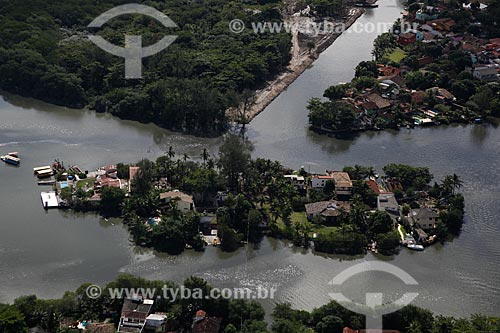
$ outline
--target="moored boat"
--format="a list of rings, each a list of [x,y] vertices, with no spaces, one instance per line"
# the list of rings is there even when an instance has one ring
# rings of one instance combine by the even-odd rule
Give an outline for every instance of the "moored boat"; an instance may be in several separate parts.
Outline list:
[[[10,155],[6,155],[4,156],[0,156],[1,160],[8,164],[16,166],[19,166],[20,164],[20,159],[17,157],[15,157]]]
[[[44,169],[46,170],[41,170],[36,173],[36,174],[39,179],[43,178],[47,178],[52,176],[53,174],[53,170],[51,169]]]
[[[412,250],[419,251],[423,251],[424,249],[425,248],[421,245],[415,244],[409,244],[407,247]]]
[[[356,3],[355,5],[356,7],[373,8],[377,8],[378,6],[378,4],[366,3]]]

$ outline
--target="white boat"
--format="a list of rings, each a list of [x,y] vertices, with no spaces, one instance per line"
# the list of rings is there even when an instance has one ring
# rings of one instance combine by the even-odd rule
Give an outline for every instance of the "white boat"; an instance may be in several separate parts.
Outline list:
[[[51,169],[51,167],[49,166],[43,166],[41,167],[37,167],[33,168],[34,173],[36,174],[40,171],[47,170],[47,169]]]
[[[419,251],[423,251],[424,249],[425,248],[421,245],[413,244],[409,244],[407,247],[412,250]]]
[[[53,170],[51,169],[47,169],[39,171],[36,174],[39,179],[43,178],[47,178],[52,176],[53,174]]]
[[[17,157],[16,157],[9,155],[4,155],[6,156],[1,156],[0,159],[6,163],[11,165],[18,166],[20,165],[20,159]]]

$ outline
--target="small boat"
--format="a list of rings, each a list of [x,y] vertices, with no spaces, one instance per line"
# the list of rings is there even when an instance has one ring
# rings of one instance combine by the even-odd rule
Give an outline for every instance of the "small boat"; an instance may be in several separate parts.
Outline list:
[[[0,159],[6,163],[11,165],[18,166],[20,165],[20,159],[17,157],[16,157],[9,155],[4,155],[6,156],[1,156]]]
[[[33,168],[34,174],[36,174],[40,171],[46,170],[47,169],[51,169],[51,167],[49,166],[43,166],[41,167],[37,167]]]
[[[38,185],[43,186],[49,186],[57,184],[55,180],[47,180],[45,181],[38,181]]]
[[[423,251],[424,249],[425,248],[421,245],[413,244],[409,244],[407,247],[412,250],[419,251]]]
[[[36,174],[39,179],[51,177],[53,174],[53,170],[51,169],[46,169],[44,170],[38,171],[37,174]]]
[[[356,7],[373,8],[378,8],[378,4],[362,3],[356,3],[355,5]]]

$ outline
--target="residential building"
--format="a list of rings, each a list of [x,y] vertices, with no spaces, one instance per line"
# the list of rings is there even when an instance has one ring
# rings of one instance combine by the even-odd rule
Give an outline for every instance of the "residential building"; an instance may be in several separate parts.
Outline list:
[[[349,175],[347,172],[333,171],[327,171],[328,174],[332,177],[335,188],[335,193],[338,197],[341,196],[350,196],[352,195],[353,185]]]
[[[385,99],[377,93],[372,93],[367,96],[367,100],[375,105],[377,110],[382,111],[387,109],[390,108],[391,104],[387,99]]]
[[[438,100],[440,100],[444,102],[452,102],[456,101],[456,97],[450,92],[447,90],[443,88],[437,87],[434,87],[427,89],[426,92],[432,92]]]
[[[305,179],[303,176],[297,175],[284,175],[284,178],[288,181],[295,187],[299,189],[303,189],[305,185]]]
[[[198,310],[193,320],[192,329],[192,333],[219,333],[220,327],[222,322],[222,318],[208,316],[206,312],[202,310]]]
[[[114,178],[107,175],[97,176],[95,184],[95,188],[98,189],[105,187],[112,187],[120,189],[122,187],[122,183],[120,179]]]
[[[336,223],[338,218],[344,214],[348,214],[350,211],[350,203],[332,200],[333,201],[323,201],[311,203],[305,205],[307,218],[312,221],[319,217],[323,222],[332,223]]]
[[[376,181],[372,179],[370,179],[365,181],[373,192],[378,195],[381,193],[380,189]]]
[[[166,324],[167,314],[165,313],[153,313],[155,314],[150,314],[146,319],[146,323],[145,327],[148,332],[156,333],[165,332],[167,331]]]
[[[171,202],[175,201],[178,210],[185,213],[192,211],[195,209],[193,197],[178,190],[172,190],[174,191],[165,192],[160,194],[160,204],[162,210],[168,210]]]
[[[377,209],[380,211],[384,211],[390,214],[392,218],[399,217],[400,215],[399,205],[393,193],[380,193],[377,198]]]
[[[436,30],[450,32],[456,24],[456,23],[453,19],[449,18],[442,18],[440,19],[436,19],[431,21],[425,22],[429,25]]]
[[[311,187],[316,188],[323,188],[328,180],[329,180],[333,181],[333,177],[329,175],[313,175],[311,178]]]
[[[405,46],[408,45],[412,44],[416,42],[417,38],[416,34],[409,32],[405,32],[407,33],[401,33],[398,38],[398,43]]]
[[[472,68],[471,72],[474,78],[478,79],[479,80],[487,82],[491,82],[498,81],[499,78],[498,75],[497,69],[492,65],[476,65]]]
[[[154,302],[153,300],[145,299],[138,295],[137,297],[125,299],[122,309],[120,320],[118,328],[118,333],[142,333],[144,329],[148,315],[149,315]]]
[[[411,210],[410,214],[410,218],[414,225],[419,227],[424,230],[429,230],[434,229],[438,220],[438,215],[435,211],[428,207],[424,207],[419,209]]]

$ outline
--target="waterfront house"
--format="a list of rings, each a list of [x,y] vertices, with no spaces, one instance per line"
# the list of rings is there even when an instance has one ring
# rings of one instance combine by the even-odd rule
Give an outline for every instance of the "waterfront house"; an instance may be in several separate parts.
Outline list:
[[[452,102],[456,101],[456,97],[450,92],[446,89],[438,87],[433,87],[428,89],[427,88],[426,92],[432,92],[438,100],[442,101],[443,102]]]
[[[313,221],[319,218],[323,222],[334,224],[336,223],[339,217],[350,212],[350,202],[345,202],[332,200],[330,201],[323,201],[311,203],[305,205],[306,213],[308,220]]]
[[[99,176],[96,178],[95,187],[96,189],[100,189],[104,187],[112,187],[120,189],[122,186],[121,180],[119,179],[110,177],[106,175],[101,175],[103,176]]]
[[[365,181],[372,191],[377,195],[381,193],[381,192],[378,185],[376,181],[372,179],[370,179]]]
[[[392,218],[399,217],[400,214],[399,205],[395,197],[394,193],[386,192],[388,193],[380,193],[377,198],[377,209],[380,211],[384,211],[390,214]]]
[[[353,185],[349,175],[347,172],[333,171],[327,171],[327,174],[331,176],[335,187],[335,194],[339,197],[349,197],[352,195]]]
[[[297,175],[284,175],[284,178],[292,185],[298,189],[303,189],[305,185],[305,179],[303,176]]]
[[[379,111],[383,111],[388,109],[391,107],[391,103],[386,99],[385,99],[377,93],[372,93],[367,96],[367,101],[375,105],[377,110]]]
[[[311,187],[314,188],[323,188],[328,180],[329,180],[333,181],[333,177],[330,175],[313,175],[311,178]]]
[[[122,307],[121,315],[119,324],[118,329],[118,333],[142,333],[144,329],[148,315],[149,315],[154,302],[153,300],[143,299],[142,296],[135,296],[137,297],[129,298],[125,299],[124,303]]]
[[[427,94],[423,91],[418,90],[416,91],[412,91],[411,94],[411,102],[415,104],[421,104],[424,102],[426,95]]]
[[[206,312],[202,310],[198,310],[195,315],[193,319],[192,330],[193,333],[218,333],[222,322],[222,318],[208,316]]]
[[[425,208],[415,209],[410,211],[410,219],[414,226],[418,227],[424,230],[430,230],[434,229],[438,220],[438,215],[435,211],[427,207],[423,207]]]
[[[170,202],[175,201],[178,210],[184,213],[187,213],[195,209],[193,197],[178,190],[172,190],[174,191],[165,192],[160,194],[160,206],[163,212],[170,209]]]
[[[416,34],[409,32],[405,32],[407,33],[401,33],[398,37],[398,43],[405,46],[408,45],[415,43],[417,39],[416,36]]]
[[[146,321],[145,328],[147,332],[156,333],[167,332],[167,322],[166,324],[167,318],[167,314],[165,313],[153,313],[155,314],[150,314],[146,319]]]

